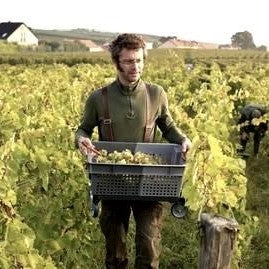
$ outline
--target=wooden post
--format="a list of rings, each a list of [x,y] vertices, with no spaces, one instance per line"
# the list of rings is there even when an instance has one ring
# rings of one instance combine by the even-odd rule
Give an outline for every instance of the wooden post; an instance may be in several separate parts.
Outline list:
[[[236,236],[238,229],[238,224],[235,220],[222,217],[218,216],[212,216],[208,214],[202,214],[200,219],[201,235],[200,247],[199,262],[199,269],[229,269]]]

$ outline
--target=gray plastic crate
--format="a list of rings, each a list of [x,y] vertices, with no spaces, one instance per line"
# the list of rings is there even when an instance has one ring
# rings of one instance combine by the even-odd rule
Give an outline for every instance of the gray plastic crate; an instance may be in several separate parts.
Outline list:
[[[181,147],[177,144],[143,143],[108,142],[95,142],[94,144],[97,149],[104,149],[112,153],[114,150],[121,151],[128,149],[134,153],[139,151],[144,153],[157,155],[161,157],[165,164],[159,165],[147,165],[125,164],[108,164],[92,162],[88,164],[89,175],[91,186],[91,194],[99,199],[118,200],[153,200],[174,202],[177,201],[180,196],[182,185],[182,178],[185,166],[185,165],[181,158]]]

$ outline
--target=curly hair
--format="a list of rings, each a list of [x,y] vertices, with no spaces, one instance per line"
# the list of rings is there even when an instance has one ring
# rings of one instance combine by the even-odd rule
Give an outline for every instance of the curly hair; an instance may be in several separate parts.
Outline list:
[[[109,48],[111,54],[112,60],[116,63],[118,63],[119,59],[120,52],[125,48],[129,50],[134,50],[142,48],[143,50],[143,55],[145,60],[147,56],[146,46],[145,42],[142,37],[136,34],[132,34],[126,33],[120,35],[110,43]]]

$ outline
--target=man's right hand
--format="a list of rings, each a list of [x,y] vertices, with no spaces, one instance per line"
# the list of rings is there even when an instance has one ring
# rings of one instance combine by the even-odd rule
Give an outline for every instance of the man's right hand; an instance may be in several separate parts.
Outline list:
[[[249,138],[248,134],[246,132],[242,132],[240,135],[240,139],[243,140],[248,140]]]
[[[95,156],[96,154],[91,150],[90,149],[90,148],[94,148],[94,145],[92,144],[90,139],[86,137],[81,136],[80,138],[79,136],[78,142],[78,146],[80,151],[83,155],[88,156],[90,155]]]

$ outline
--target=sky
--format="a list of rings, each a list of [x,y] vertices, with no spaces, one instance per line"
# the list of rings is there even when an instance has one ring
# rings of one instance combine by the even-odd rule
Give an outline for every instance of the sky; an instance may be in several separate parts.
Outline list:
[[[269,17],[268,12],[269,0],[170,0],[157,0],[153,1],[139,0],[134,1],[122,0],[75,0],[71,1],[43,0],[8,0],[1,2],[0,9],[0,22],[23,22],[29,27],[33,29],[72,29],[83,28],[91,30],[123,33],[128,32],[144,34],[150,34],[162,36],[176,36],[181,39],[222,44],[227,44],[231,43],[231,37],[238,32],[248,31],[252,34],[255,45],[258,46],[265,45],[269,47]]]

